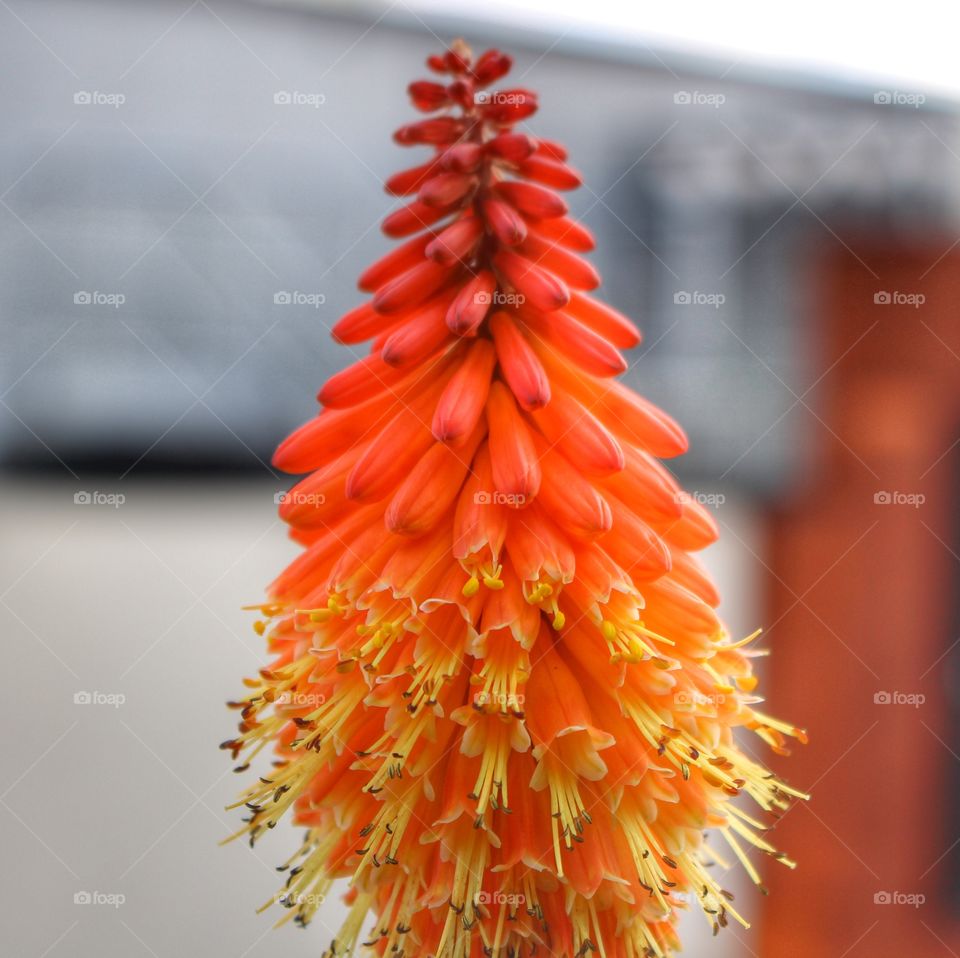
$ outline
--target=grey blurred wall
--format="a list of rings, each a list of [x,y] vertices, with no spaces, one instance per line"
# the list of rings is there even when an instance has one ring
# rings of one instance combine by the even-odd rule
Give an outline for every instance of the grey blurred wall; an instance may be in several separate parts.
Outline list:
[[[423,154],[393,146],[389,133],[414,115],[404,96],[407,81],[424,75],[423,58],[458,29],[456,22],[426,23],[399,6],[374,16],[247,4],[43,0],[0,9],[4,87],[0,152],[0,307],[7,345],[0,360],[0,454],[7,462],[80,474],[93,465],[124,476],[163,464],[267,471],[270,452],[288,429],[316,411],[312,396],[325,377],[360,353],[330,344],[327,328],[358,301],[356,273],[390,247],[377,225],[394,204],[380,189],[384,177]],[[776,491],[803,464],[802,437],[810,416],[795,401],[812,380],[817,346],[805,333],[806,319],[817,306],[813,272],[819,253],[840,246],[847,231],[951,228],[956,220],[956,117],[940,105],[876,104],[871,90],[807,88],[788,78],[640,51],[631,55],[547,32],[505,43],[517,57],[512,82],[537,87],[543,104],[530,129],[567,143],[588,184],[571,201],[598,237],[604,296],[636,317],[646,334],[628,378],[685,422],[695,443],[681,470]]]

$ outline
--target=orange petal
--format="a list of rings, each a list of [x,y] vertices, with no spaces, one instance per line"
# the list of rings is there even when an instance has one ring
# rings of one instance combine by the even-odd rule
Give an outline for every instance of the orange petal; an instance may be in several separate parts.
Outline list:
[[[610,383],[594,409],[597,414],[614,432],[658,458],[668,458],[682,454],[688,447],[688,440],[682,428],[669,416],[652,403],[618,383]]]
[[[483,553],[488,548],[494,561],[499,554],[506,536],[507,520],[504,506],[494,502],[491,493],[494,483],[488,444],[483,442],[474,458],[473,473],[468,477],[460,494],[454,521],[453,540],[453,555],[460,560]]]
[[[465,358],[450,380],[441,397],[434,413],[432,425],[433,435],[442,442],[455,442],[465,437],[472,431],[483,412],[490,386],[490,380],[496,360],[495,349],[488,339],[478,339],[470,347]]]
[[[432,595],[434,586],[443,577],[447,570],[444,560],[449,553],[449,537],[445,528],[439,528],[427,535],[407,536],[399,537],[396,550],[383,566],[383,573],[378,579],[379,585],[389,588],[394,596],[416,598]]]
[[[575,570],[575,555],[567,535],[559,529],[544,509],[535,500],[532,505],[522,511],[511,511],[507,549],[512,563],[520,577],[527,581],[535,582],[544,577],[554,581],[570,582]]]
[[[490,308],[496,288],[496,278],[492,271],[482,270],[466,282],[451,304],[446,315],[446,322],[449,329],[460,337],[472,334],[483,320]]]
[[[517,168],[520,175],[556,189],[566,190],[578,188],[582,183],[582,179],[578,172],[561,162],[538,153],[531,156],[517,164]]]
[[[557,739],[582,731],[595,732],[594,717],[577,676],[552,646],[552,638],[544,626],[532,657],[536,663],[527,680],[525,710],[528,730],[534,743],[541,748],[551,748]],[[591,763],[597,750],[615,745],[612,736],[600,733],[579,744],[584,751],[594,753],[586,760]],[[571,767],[570,774],[575,774],[578,770]]]
[[[626,370],[627,365],[621,354],[611,344],[588,328],[562,311],[545,313],[524,307],[519,311],[522,321],[535,333],[535,348],[542,359],[545,353],[556,353],[568,360],[581,370],[593,376],[610,377],[618,375]]]
[[[536,233],[540,238],[579,252],[591,252],[595,247],[595,241],[589,230],[581,224],[565,216],[551,219],[535,220],[527,226],[531,232]]]
[[[499,182],[494,189],[501,197],[524,214],[541,219],[564,216],[568,211],[567,205],[562,198],[551,190],[528,183],[512,182]]]
[[[597,288],[601,282],[600,273],[587,261],[548,240],[543,239],[531,233],[518,248],[518,252],[525,256],[563,280],[571,287],[582,290],[591,290]]]
[[[651,581],[658,578],[671,569],[671,558],[667,546],[651,528],[636,516],[632,509],[614,497],[607,497],[613,516],[613,528],[600,541],[601,547],[635,580]]]
[[[392,213],[383,220],[381,228],[386,235],[397,238],[410,235],[428,227],[449,215],[449,211],[439,208],[430,207],[417,200]]]
[[[617,347],[623,349],[633,348],[641,342],[641,333],[628,318],[608,305],[582,293],[572,291],[570,303],[565,307],[565,312]]]
[[[344,344],[354,344],[363,342],[379,334],[389,327],[395,320],[394,316],[386,317],[374,309],[372,302],[367,302],[344,314],[331,330],[332,336],[336,342]]]
[[[400,369],[387,365],[379,354],[373,354],[348,367],[330,378],[319,391],[317,398],[327,408],[345,408],[364,401],[381,392],[392,389],[412,372],[407,369]]]
[[[540,628],[541,614],[539,607],[526,601],[523,595],[521,582],[509,561],[505,561],[500,576],[505,588],[491,591],[484,605],[480,631],[487,632],[502,628],[509,628],[514,639],[523,649],[530,649],[535,641]]]
[[[721,598],[719,592],[706,570],[696,557],[677,547],[671,547],[672,567],[670,578],[687,590],[715,609],[720,604]]]
[[[538,445],[543,471],[543,477],[538,497],[540,505],[558,525],[580,538],[593,538],[610,529],[612,524],[612,516],[610,508],[603,496],[558,452],[552,449],[541,439]]]
[[[560,162],[565,162],[568,158],[568,151],[563,145],[556,141],[540,137],[537,138],[535,152],[544,156]]]
[[[610,491],[623,501],[629,504],[640,517],[660,527],[667,528],[682,517],[682,507],[677,484],[665,469],[653,459],[628,445],[623,447],[625,452],[626,468],[621,472],[607,478],[600,484],[602,488]]]
[[[493,257],[493,265],[511,287],[515,288],[534,308],[548,312],[561,308],[569,301],[570,292],[563,280],[542,268],[526,257],[513,253],[506,249],[501,249]]]
[[[396,196],[405,196],[416,192],[420,187],[438,168],[439,164],[437,157],[429,162],[419,166],[398,172],[390,177],[385,184],[386,193]]]
[[[618,472],[624,468],[624,453],[620,444],[589,410],[562,390],[556,393],[545,407],[532,414],[532,419],[544,436],[571,462],[575,462],[583,472],[596,476],[603,476]]]
[[[489,320],[489,327],[493,336],[497,356],[503,376],[521,407],[527,410],[540,409],[550,401],[550,388],[545,371],[529,343],[507,312],[498,310]]]
[[[513,206],[502,200],[492,198],[484,201],[481,207],[483,215],[490,230],[501,243],[506,246],[515,246],[524,240],[527,235],[528,231],[526,222]]]
[[[365,444],[350,449],[324,467],[314,472],[302,480],[284,495],[278,510],[280,518],[291,525],[308,526],[326,525],[347,507],[346,478],[369,445]]]
[[[671,543],[687,551],[696,551],[702,549],[716,541],[719,536],[719,529],[715,520],[702,504],[688,496],[681,499],[682,517],[663,532],[664,537]]]
[[[333,563],[342,552],[344,542],[352,542],[365,530],[381,523],[381,508],[375,505],[350,510],[346,509],[339,515],[333,515],[328,522],[318,527],[319,537],[278,576],[267,590],[270,597],[279,599],[302,596],[309,590],[322,585],[330,571]]]
[[[457,498],[476,449],[485,434],[486,426],[482,420],[475,425],[472,434],[464,445],[456,448],[441,442],[435,443],[411,471],[392,499],[385,516],[386,527],[393,532],[405,535],[418,535],[434,526]]]
[[[433,232],[427,231],[402,244],[369,266],[360,276],[358,282],[359,289],[374,292],[390,280],[402,274],[423,260],[426,248],[434,236]]]
[[[618,382],[585,379],[568,359],[558,351],[535,340],[533,344],[552,382],[560,389],[580,398],[613,434],[659,458],[669,458],[685,452],[688,446],[686,435],[674,420],[653,404],[634,393]]]
[[[712,607],[698,597],[675,582],[671,581],[672,577],[663,577],[652,583],[644,584],[643,590],[648,603],[644,615],[648,624],[653,625],[654,621],[666,623],[670,622],[675,627],[680,627],[707,635],[713,635],[720,629],[721,625]]]
[[[454,274],[451,267],[431,260],[422,260],[417,265],[389,282],[378,290],[373,299],[373,306],[379,313],[394,313],[411,308],[423,302],[446,283]]]
[[[489,446],[494,484],[494,491],[507,498],[506,504],[518,508],[532,501],[538,493],[541,482],[541,472],[530,430],[520,415],[512,395],[505,385],[496,381],[491,387],[486,409],[489,428]]]
[[[345,488],[348,499],[367,502],[377,501],[395,489],[434,442],[427,419],[446,381],[444,377],[402,408],[371,443],[350,474]]]
[[[408,367],[422,362],[440,350],[451,338],[445,319],[449,301],[441,295],[424,306],[417,315],[404,323],[383,344],[382,357],[385,363],[397,367]]]
[[[476,186],[478,182],[477,177],[467,174],[455,172],[443,172],[433,176],[424,182],[418,193],[419,201],[430,207],[448,207],[464,199]]]
[[[449,266],[466,261],[472,254],[483,233],[483,222],[476,216],[463,216],[438,234],[425,249],[425,255],[437,262]]]
[[[272,462],[277,468],[290,473],[303,473],[319,468],[348,448],[361,442],[370,435],[372,430],[378,431],[385,423],[388,416],[396,411],[392,409],[394,398],[387,394],[345,410],[328,409],[301,426],[282,442],[274,454]]]

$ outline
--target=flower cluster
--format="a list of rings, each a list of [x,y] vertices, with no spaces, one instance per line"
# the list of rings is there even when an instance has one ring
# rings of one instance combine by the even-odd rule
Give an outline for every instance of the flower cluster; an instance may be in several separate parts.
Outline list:
[[[273,765],[241,798],[250,813],[241,832],[254,841],[287,813],[307,832],[275,897],[300,924],[308,922],[336,879],[349,879],[347,920],[326,954],[350,954],[361,944],[384,956],[654,956],[673,954],[677,911],[696,902],[715,928],[740,917],[712,864],[725,865],[720,849],[704,843],[704,831],[713,830],[757,882],[753,852],[778,856],[740,795],[775,817],[797,794],[736,745],[734,729],[748,729],[779,753],[801,732],[758,711],[749,640],[732,641],[715,611],[720,597],[693,553],[716,540],[716,523],[659,462],[686,450],[684,433],[669,417],[613,379],[627,368],[621,352],[641,339],[630,320],[590,296],[600,277],[582,256],[594,243],[558,194],[581,183],[562,147],[517,129],[538,107],[527,89],[489,89],[512,65],[498,50],[477,57],[461,42],[426,62],[440,79],[410,85],[413,105],[431,116],[397,130],[396,143],[430,148],[427,162],[391,177],[386,190],[407,203],[386,218],[382,229],[403,242],[359,277],[368,299],[336,323],[333,336],[344,345],[373,341],[368,355],[331,378],[318,394],[323,410],[280,445],[274,462],[289,473],[306,474],[279,508],[302,552],[272,585],[255,629],[266,637],[272,658],[237,703],[240,734],[223,745],[246,767],[262,749],[274,753]]]

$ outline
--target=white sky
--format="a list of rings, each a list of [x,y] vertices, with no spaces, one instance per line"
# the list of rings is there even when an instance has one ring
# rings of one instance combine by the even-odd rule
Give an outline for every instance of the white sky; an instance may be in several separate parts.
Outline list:
[[[661,50],[665,48],[720,58],[727,62],[742,61],[744,67],[763,66],[807,72],[816,76],[875,85],[879,88],[960,98],[960,58],[957,40],[960,23],[960,5],[954,0],[918,0],[868,3],[861,0],[806,0],[802,3],[735,2],[612,0],[406,0],[402,3],[414,11],[452,15],[479,22],[513,23],[553,35],[583,36]]]

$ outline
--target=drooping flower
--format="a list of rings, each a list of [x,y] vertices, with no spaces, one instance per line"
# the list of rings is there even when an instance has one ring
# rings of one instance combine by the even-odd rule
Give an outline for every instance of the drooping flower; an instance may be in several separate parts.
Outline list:
[[[239,736],[223,744],[246,767],[265,748],[275,761],[241,799],[250,812],[242,831],[253,842],[286,815],[307,831],[302,845],[284,866],[287,883],[273,898],[306,924],[337,879],[348,879],[348,918],[326,954],[347,955],[361,945],[382,956],[658,956],[674,953],[678,909],[698,906],[716,928],[741,917],[711,865],[726,858],[704,832],[716,832],[756,883],[755,853],[777,854],[741,795],[775,818],[798,794],[737,746],[735,729],[751,730],[778,753],[804,733],[757,710],[749,639],[733,642],[715,612],[720,596],[693,553],[716,540],[716,523],[659,462],[686,450],[684,433],[668,416],[614,380],[641,336],[627,318],[589,295],[601,279],[582,255],[594,244],[557,192],[580,184],[563,147],[517,129],[538,107],[527,89],[488,89],[509,71],[511,59],[494,49],[477,58],[460,42],[426,62],[441,79],[411,84],[413,105],[432,116],[398,129],[397,143],[430,148],[426,162],[390,177],[386,190],[407,202],[382,224],[402,244],[362,273],[358,286],[371,297],[336,323],[334,337],[348,346],[372,341],[370,352],[322,386],[320,414],[295,431],[276,451],[276,466],[304,477],[279,507],[303,551],[272,585],[255,629],[266,636],[271,657],[240,702]]]

